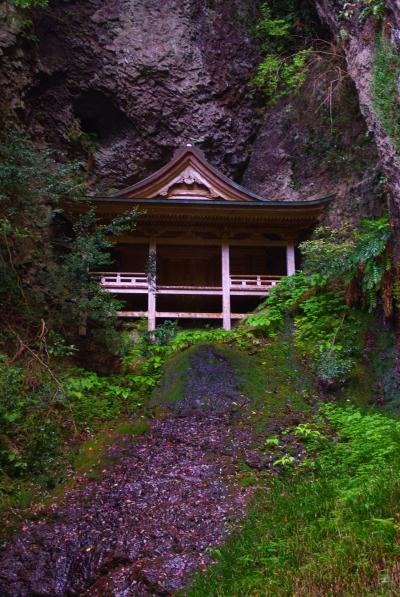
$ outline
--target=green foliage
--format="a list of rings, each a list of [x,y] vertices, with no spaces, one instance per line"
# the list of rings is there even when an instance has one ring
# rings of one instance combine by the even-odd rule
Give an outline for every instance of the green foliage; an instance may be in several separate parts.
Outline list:
[[[264,92],[271,103],[275,102],[281,97],[291,94],[299,90],[305,82],[307,71],[308,62],[311,54],[311,49],[304,49],[289,57],[281,56],[274,54],[267,55],[258,67],[257,72],[252,81],[254,87]]]
[[[82,131],[78,125],[74,127],[69,129],[68,134],[69,138],[72,142],[80,145],[85,152],[89,155],[94,155],[98,148],[97,135],[94,133],[89,133]]]
[[[303,259],[303,270],[307,273],[318,273],[326,279],[339,279],[351,266],[351,256],[354,250],[355,243],[352,230],[347,225],[340,228],[327,228],[319,227],[315,230],[312,240],[304,241],[300,246]]]
[[[369,16],[371,16],[380,21],[383,17],[385,13],[385,2],[382,0],[352,0],[354,1],[344,3],[342,11],[340,13],[340,17],[347,20],[352,20],[357,14],[359,23],[363,23]]]
[[[377,293],[381,288],[383,277],[386,272],[390,271],[391,267],[391,262],[390,255],[387,250],[391,235],[391,231],[389,221],[387,217],[376,220],[365,220],[361,222],[360,230],[356,234],[356,240],[354,252],[352,256],[353,276],[356,275],[357,270],[362,272],[362,290],[364,294],[365,302],[370,312],[376,307],[377,301]]]
[[[191,347],[200,344],[223,344],[245,350],[259,343],[252,333],[245,329],[239,328],[229,331],[224,330],[220,328],[214,329],[178,330],[176,323],[168,321],[158,327],[153,333],[143,332],[140,337],[135,346],[131,351],[124,359],[124,363],[126,367],[135,362],[139,357],[145,357],[147,363],[157,362],[160,370],[166,358],[170,357]]]
[[[295,458],[293,456],[287,455],[283,455],[282,457],[273,462],[274,466],[291,467],[293,466],[295,462]]]
[[[398,95],[398,80],[400,72],[400,56],[397,50],[385,36],[383,32],[377,36],[373,68],[372,93],[373,95],[372,106],[387,134],[391,139],[397,151],[400,151],[400,109]]]
[[[397,464],[400,454],[400,423],[383,415],[363,414],[355,409],[326,405],[312,423],[299,425],[293,432],[303,441],[309,456],[301,466],[291,471],[288,463],[286,476],[268,482],[269,490],[259,493],[244,524],[223,547],[213,554],[217,563],[206,572],[197,576],[192,586],[184,593],[188,596],[199,597],[209,595],[231,596],[248,595],[331,595],[333,586],[337,595],[377,595],[396,594],[398,588],[395,570],[398,548],[399,530],[397,509],[400,492],[400,476]]]
[[[191,330],[179,332],[171,343],[171,349],[173,353],[178,352],[190,347],[199,344],[216,343],[229,344],[234,345],[239,348],[245,348],[252,344],[252,339],[250,334],[248,334],[243,330],[237,330],[227,331],[219,328],[212,330]]]
[[[329,290],[326,286],[326,278],[321,274],[308,275],[300,271],[292,276],[285,278],[272,289],[264,304],[266,306],[259,312],[247,317],[245,323],[255,330],[271,336],[276,336],[283,327],[287,317],[291,317],[294,323],[294,344],[303,356],[313,354],[315,349],[329,347],[333,340],[337,340],[337,332],[346,317],[356,325],[356,318],[344,301],[343,290]],[[343,329],[338,337],[343,340]]]
[[[303,242],[300,247],[304,260],[304,272],[318,273],[325,278],[326,282],[335,282],[340,281],[347,283],[361,276],[361,289],[366,306],[371,312],[377,305],[377,294],[381,287],[382,279],[386,271],[390,270],[391,266],[390,257],[387,250],[391,235],[391,230],[387,215],[375,220],[366,219],[361,221],[358,229],[351,230],[347,227],[332,230],[321,228],[317,229],[313,240]]]
[[[20,132],[10,131],[3,134],[0,139],[0,273],[2,280],[0,291],[0,300],[3,305],[2,315],[7,318],[7,322],[14,321],[28,333],[43,318],[52,332],[73,337],[83,317],[87,314],[103,326],[111,324],[109,314],[118,309],[119,303],[108,293],[103,292],[90,275],[90,270],[110,263],[111,238],[125,230],[133,228],[137,213],[133,211],[118,217],[108,225],[98,223],[92,209],[77,219],[71,229],[63,217],[60,205],[62,201],[79,200],[84,193],[84,185],[79,174],[80,168],[78,163],[65,162],[65,158],[46,147],[35,145]]]
[[[281,330],[286,318],[296,312],[297,308],[307,293],[312,293],[317,289],[324,286],[325,282],[324,278],[318,274],[308,276],[299,271],[296,275],[285,277],[275,286],[271,289],[262,309],[260,309],[245,319],[245,323],[252,329],[263,334],[274,336]]]
[[[18,7],[25,9],[36,7],[45,8],[49,7],[48,6],[48,0],[10,0],[12,4]]]
[[[262,18],[257,27],[257,36],[263,52],[264,56],[252,81],[253,88],[262,92],[271,104],[281,97],[298,91],[305,81],[311,54],[311,47],[297,47],[299,38],[296,34],[296,30],[300,25],[300,21],[303,26],[303,41],[310,15],[309,11],[304,8],[304,4],[294,1],[278,2],[268,1],[261,4]]]
[[[110,316],[121,308],[121,303],[110,295],[102,290],[90,273],[111,263],[110,249],[113,245],[111,238],[127,230],[132,231],[135,225],[135,221],[138,212],[134,210],[118,216],[109,224],[101,224],[96,217],[93,207],[80,216],[77,221],[73,224],[71,236],[60,239],[69,250],[63,254],[59,255],[52,269],[51,274],[52,289],[56,296],[68,302],[68,311],[64,313],[64,318],[70,325],[81,317],[84,312],[89,318],[109,327],[112,323]],[[61,301],[61,307],[65,306]]]
[[[364,5],[359,14],[359,18],[360,22],[364,22],[368,16],[372,16],[379,20],[383,18],[386,8],[384,0],[365,0],[361,3]]]
[[[293,336],[294,344],[302,358],[310,363],[321,381],[326,385],[341,384],[347,380],[353,369],[357,358],[361,356],[362,338],[366,317],[360,309],[352,308],[345,296],[350,284],[356,282],[363,300],[361,305],[371,312],[376,308],[379,292],[385,299],[387,309],[392,296],[383,282],[386,272],[390,274],[391,264],[389,248],[391,232],[387,216],[374,220],[363,220],[358,229],[345,228],[334,230],[318,228],[313,240],[303,242],[300,246],[304,259],[304,270],[281,280],[270,292],[262,307],[246,318],[245,323],[255,335],[274,337],[283,329],[289,319],[294,325]]]
[[[320,380],[327,384],[344,382],[354,367],[354,355],[359,347],[355,339],[360,337],[362,326],[362,316],[345,304],[343,290],[328,290],[323,276],[319,274],[308,276],[302,272],[298,273],[285,279],[273,288],[262,311],[246,318],[246,323],[255,333],[276,337],[289,317],[293,323],[293,344],[302,358],[309,361]]]
[[[313,428],[313,426],[309,423],[302,423],[297,426],[293,431],[293,436],[300,437],[306,440],[313,439],[321,438],[322,436],[321,432],[317,429]]]
[[[160,365],[153,358],[141,364],[136,373],[105,377],[82,369],[75,369],[64,374],[59,384],[48,373],[36,368],[29,371],[25,368],[12,365],[6,357],[0,363],[0,470],[11,476],[26,475],[31,478],[46,474],[51,475],[57,460],[61,456],[65,441],[69,441],[78,433],[85,431],[97,431],[105,421],[112,421],[122,416],[130,416],[143,406],[146,399],[158,382]]]
[[[356,363],[355,359],[348,354],[355,351],[353,350],[332,344],[327,347],[320,347],[314,356],[313,363],[314,368],[319,378],[325,385],[340,384],[345,382],[349,377]]]
[[[112,420],[123,414],[130,414],[142,405],[147,392],[153,388],[155,384],[154,380],[148,375],[128,375],[116,377],[102,377],[93,372],[78,369],[73,376],[69,374],[65,381],[65,397],[76,418],[76,425],[82,429],[88,427],[95,428],[103,421]]]
[[[162,324],[158,325],[153,332],[145,332],[144,337],[147,342],[147,346],[153,345],[160,346],[166,346],[170,344],[177,335],[177,321],[171,321],[167,320]]]
[[[4,359],[0,364],[0,469],[10,474],[22,474],[26,471],[30,476],[43,472],[44,468],[51,466],[59,450],[62,437],[62,430],[58,419],[58,426],[54,421],[59,418],[59,408],[61,396],[58,387],[48,375],[42,375],[37,371],[26,371],[23,367],[14,366]]]

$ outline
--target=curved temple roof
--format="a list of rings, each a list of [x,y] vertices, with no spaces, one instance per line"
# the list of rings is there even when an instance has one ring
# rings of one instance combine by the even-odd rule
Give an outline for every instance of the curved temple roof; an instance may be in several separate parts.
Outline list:
[[[210,204],[214,203],[222,205],[227,203],[246,206],[250,204],[265,207],[280,207],[285,209],[307,207],[327,204],[334,196],[305,201],[273,201],[263,198],[229,179],[210,164],[200,150],[189,144],[177,151],[171,161],[154,173],[141,181],[105,197],[95,197],[95,200],[117,202],[126,201],[138,203],[161,204]]]

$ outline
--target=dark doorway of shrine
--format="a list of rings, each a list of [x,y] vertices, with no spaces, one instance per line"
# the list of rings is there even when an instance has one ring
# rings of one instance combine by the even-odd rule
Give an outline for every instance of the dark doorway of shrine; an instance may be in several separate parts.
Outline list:
[[[221,287],[221,250],[220,246],[160,245],[157,248],[157,284],[161,286],[179,286],[202,287]]]

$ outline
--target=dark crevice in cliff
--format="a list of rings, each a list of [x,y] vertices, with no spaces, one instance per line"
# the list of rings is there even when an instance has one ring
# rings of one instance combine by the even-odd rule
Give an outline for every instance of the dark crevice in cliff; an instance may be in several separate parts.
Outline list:
[[[80,127],[83,133],[93,134],[100,144],[106,144],[125,137],[132,127],[132,123],[119,108],[115,106],[114,102],[100,91],[91,89],[82,93],[80,96],[73,101],[73,110],[80,123]]]

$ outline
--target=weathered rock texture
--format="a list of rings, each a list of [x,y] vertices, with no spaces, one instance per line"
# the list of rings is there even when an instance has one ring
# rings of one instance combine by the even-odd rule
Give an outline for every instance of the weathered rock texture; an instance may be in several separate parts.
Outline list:
[[[373,73],[374,56],[376,48],[376,34],[381,25],[371,18],[364,19],[360,18],[360,6],[354,5],[354,9],[346,18],[344,8],[344,2],[340,0],[333,1],[323,0],[317,0],[316,5],[321,18],[327,23],[334,34],[338,36],[341,31],[346,33],[343,45],[346,58],[348,72],[357,89],[360,107],[369,129],[373,134],[378,151],[380,161],[390,192],[390,203],[392,224],[397,236],[397,257],[400,258],[400,158],[393,141],[386,132],[373,108],[373,93],[371,84]],[[396,46],[400,48],[400,5],[397,0],[386,0],[386,13],[383,25],[385,33]]]
[[[55,2],[48,14],[37,20],[36,29],[40,41],[37,50],[37,71],[34,82],[25,98],[28,123],[33,133],[69,147],[86,140],[85,133],[94,133],[98,145],[94,160],[94,173],[104,186],[114,186],[129,175],[137,179],[149,173],[170,158],[177,147],[189,141],[199,144],[216,166],[239,177],[247,162],[256,125],[253,102],[248,93],[248,82],[258,60],[258,49],[250,37],[251,22],[255,22],[257,3],[225,0],[217,3],[200,0],[149,0],[138,2],[130,0],[90,0],[86,2]]]
[[[12,7],[0,2],[0,125],[13,124],[24,111],[23,96],[32,83],[32,70],[33,70],[31,49],[32,43],[25,35],[24,23]]]
[[[364,119],[360,113],[355,89],[346,72],[341,52],[326,44],[317,52],[306,83],[298,95],[282,99],[269,109],[253,145],[253,150],[243,183],[261,195],[272,198],[294,200],[311,198],[334,192],[343,197],[363,181],[372,180],[377,161],[376,149],[372,140],[368,138]],[[326,59],[326,52],[337,52],[332,58]],[[335,83],[337,77],[342,79]]]

